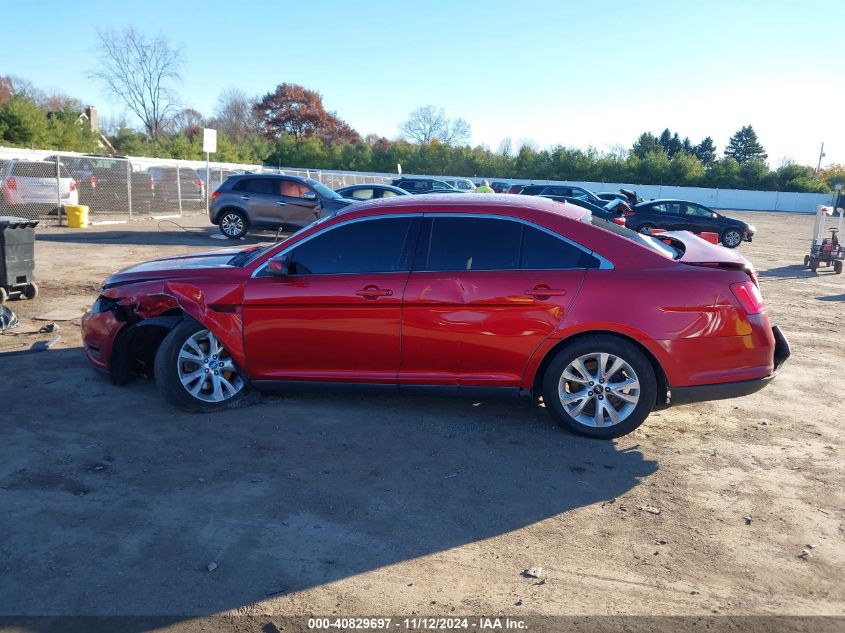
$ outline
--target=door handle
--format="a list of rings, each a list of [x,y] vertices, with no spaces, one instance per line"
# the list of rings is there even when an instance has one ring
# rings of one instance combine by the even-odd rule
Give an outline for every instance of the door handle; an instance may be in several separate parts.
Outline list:
[[[287,204],[286,202],[282,201],[277,201],[276,204],[280,206],[286,206]]]
[[[248,196],[240,196],[240,199],[243,200],[248,200],[251,198]]]
[[[389,289],[381,289],[375,286],[368,286],[355,292],[356,295],[369,299],[375,299],[379,297],[392,296],[393,291]]]
[[[557,289],[546,286],[538,286],[533,289],[527,290],[523,294],[539,299],[545,299],[554,296],[564,296],[568,292],[564,289]]]

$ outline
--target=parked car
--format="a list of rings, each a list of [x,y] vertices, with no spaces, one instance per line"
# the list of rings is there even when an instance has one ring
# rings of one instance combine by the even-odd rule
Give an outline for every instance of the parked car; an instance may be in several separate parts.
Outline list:
[[[564,198],[556,201],[560,202],[566,202],[589,210],[593,216],[609,221],[613,222],[621,226],[626,226],[626,213],[630,210],[626,203],[616,200],[608,202],[606,204],[599,206],[580,198]]]
[[[627,217],[628,227],[641,233],[648,234],[655,228],[671,231],[684,230],[695,233],[708,232],[717,233],[722,244],[729,248],[736,248],[744,241],[751,242],[756,230],[754,226],[742,221],[722,215],[700,204],[688,201],[669,199],[658,199],[634,205]]]
[[[46,214],[56,210],[60,205],[77,205],[79,200],[77,184],[64,165],[39,161],[31,161],[10,159],[0,174],[0,214],[20,215],[26,211],[42,214]]]
[[[358,201],[371,199],[410,195],[409,192],[401,188],[389,185],[375,184],[359,184],[344,187],[337,189],[337,193],[343,197]]]
[[[495,193],[503,193],[507,192],[511,186],[509,183],[498,181],[493,181],[490,186],[491,186]]]
[[[66,167],[77,183],[80,203],[89,206],[92,212],[127,212],[129,208],[129,200],[131,191],[131,206],[134,211],[146,212],[150,210],[155,193],[153,177],[147,173],[133,170],[128,158],[124,156],[105,156],[90,154],[77,156],[48,156],[43,161],[55,164],[56,160]]]
[[[393,186],[401,188],[413,194],[450,193],[455,193],[459,191],[442,180],[424,178],[400,178],[395,180],[391,183]]]
[[[259,174],[243,174],[229,177],[210,197],[209,218],[212,223],[218,226],[222,234],[231,239],[240,239],[251,229],[283,230],[297,230],[310,224],[316,219],[333,214],[354,201],[343,197],[318,181],[291,175]]]
[[[164,205],[172,207],[179,204],[180,198],[183,205],[190,202],[196,206],[205,202],[205,183],[199,176],[196,169],[188,167],[157,167],[149,167],[146,171],[152,178],[157,200],[157,206]]]
[[[600,192],[595,195],[605,201],[620,200],[628,203],[628,197],[624,194],[617,192]]]
[[[443,182],[460,191],[469,192],[474,192],[476,188],[476,184],[470,180],[465,178],[444,178]]]
[[[525,185],[523,184],[512,184],[508,189],[506,193],[511,194],[519,194],[522,189]]]
[[[738,253],[715,246],[687,232],[666,233],[659,240],[589,215],[582,208],[541,198],[454,195],[422,198],[405,196],[359,203],[316,222],[281,243],[192,254],[134,265],[108,278],[94,304],[81,321],[84,349],[90,362],[120,384],[129,380],[133,367],[151,369],[163,397],[180,407],[205,413],[241,405],[251,389],[275,389],[304,384],[367,385],[394,391],[494,392],[543,398],[546,410],[568,430],[598,438],[619,437],[637,428],[652,410],[674,404],[740,396],[762,389],[785,363],[790,347],[779,329],[771,327],[751,263]]]
[[[565,185],[526,185],[518,192],[522,195],[542,196],[562,201],[566,198],[579,198],[600,206],[603,204],[603,200],[593,193],[580,187]]]

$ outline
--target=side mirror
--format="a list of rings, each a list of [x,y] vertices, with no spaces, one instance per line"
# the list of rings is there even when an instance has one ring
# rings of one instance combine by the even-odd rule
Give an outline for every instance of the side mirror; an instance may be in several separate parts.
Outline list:
[[[268,262],[267,269],[271,275],[279,277],[287,277],[290,273],[290,254],[285,254],[283,255],[271,258]]]
[[[312,191],[308,191],[303,194],[303,199],[311,201],[316,201],[317,199],[317,194]]]

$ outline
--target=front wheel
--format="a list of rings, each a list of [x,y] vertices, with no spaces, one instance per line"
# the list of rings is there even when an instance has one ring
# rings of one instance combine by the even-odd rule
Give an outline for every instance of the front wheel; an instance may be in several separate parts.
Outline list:
[[[600,439],[609,439],[625,435],[636,429],[649,415],[656,401],[657,383],[654,370],[649,360],[641,350],[632,343],[612,336],[597,335],[580,339],[563,348],[551,361],[543,378],[542,393],[545,406],[555,420],[574,433]]]
[[[249,391],[248,384],[228,352],[214,334],[195,321],[184,321],[171,331],[162,342],[155,357],[155,381],[165,398],[178,407],[197,412],[212,412],[241,406]]]
[[[805,255],[804,260],[804,267],[809,267],[810,257],[809,255]]]
[[[740,231],[736,229],[727,229],[722,235],[721,240],[723,245],[728,248],[734,248],[738,247],[741,243],[742,239],[742,235]]]
[[[27,284],[24,289],[22,294],[26,299],[31,300],[35,299],[38,294],[38,286],[34,282],[30,282],[32,283]]]
[[[833,264],[835,274],[842,274],[843,264],[842,260],[835,260]]]
[[[248,226],[248,221],[245,215],[241,211],[228,210],[223,212],[219,222],[219,229],[223,235],[230,239],[239,239],[247,234]]]

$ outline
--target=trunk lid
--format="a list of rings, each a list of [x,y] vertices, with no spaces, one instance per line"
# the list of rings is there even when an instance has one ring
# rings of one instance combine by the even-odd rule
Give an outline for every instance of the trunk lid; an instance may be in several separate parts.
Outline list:
[[[686,264],[729,268],[746,270],[752,277],[754,273],[753,264],[736,250],[713,244],[694,234],[687,231],[673,231],[658,234],[653,237],[667,242],[672,246],[682,251],[681,256],[676,260]]]

